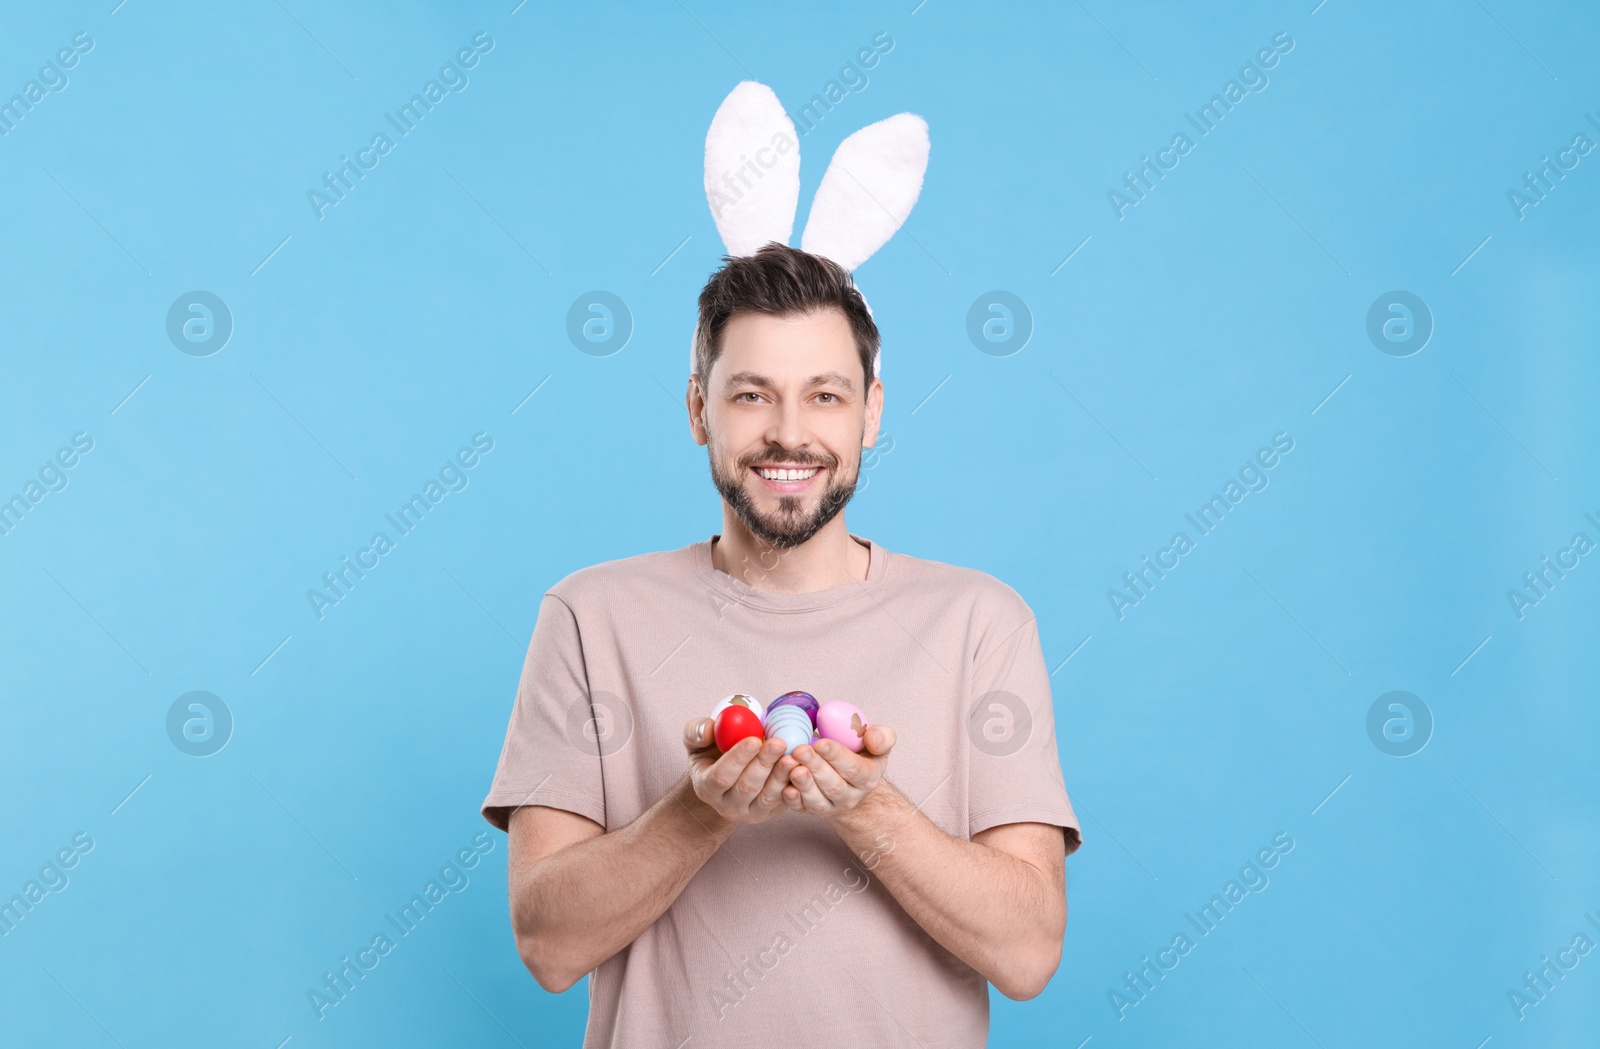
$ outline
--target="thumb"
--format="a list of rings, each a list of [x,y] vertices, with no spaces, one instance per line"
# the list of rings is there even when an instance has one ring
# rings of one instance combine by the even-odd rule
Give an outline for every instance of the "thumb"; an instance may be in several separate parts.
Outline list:
[[[876,756],[886,755],[893,747],[896,737],[893,729],[883,725],[870,725],[863,738],[864,749]]]
[[[714,743],[713,728],[713,723],[710,718],[692,718],[685,726],[684,740],[686,748],[692,751],[706,748]]]

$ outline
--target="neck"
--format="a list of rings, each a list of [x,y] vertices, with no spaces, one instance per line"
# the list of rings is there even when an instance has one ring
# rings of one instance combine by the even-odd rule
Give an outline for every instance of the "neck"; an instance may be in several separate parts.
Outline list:
[[[723,530],[711,547],[713,567],[755,588],[781,593],[809,593],[865,580],[870,566],[870,555],[867,547],[849,536],[842,512],[802,545],[784,549],[776,548],[757,538],[724,506]]]

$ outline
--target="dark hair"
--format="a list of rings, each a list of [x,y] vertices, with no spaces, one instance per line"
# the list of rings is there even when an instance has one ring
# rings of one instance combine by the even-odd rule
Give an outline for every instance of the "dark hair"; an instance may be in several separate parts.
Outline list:
[[[771,241],[750,256],[724,256],[724,265],[709,278],[698,299],[699,314],[693,340],[693,373],[704,388],[720,351],[723,331],[730,317],[740,312],[757,312],[785,317],[833,308],[842,311],[853,332],[867,387],[874,378],[873,363],[880,347],[880,334],[849,272],[830,259]]]

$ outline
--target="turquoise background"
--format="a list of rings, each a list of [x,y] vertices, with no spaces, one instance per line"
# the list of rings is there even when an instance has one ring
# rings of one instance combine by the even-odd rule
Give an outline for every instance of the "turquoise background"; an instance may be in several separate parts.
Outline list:
[[[754,77],[796,111],[881,31],[895,44],[802,141],[801,223],[833,147],[861,126],[908,109],[928,119],[933,151],[923,195],[903,230],[857,272],[885,337],[886,437],[847,520],[890,550],[981,568],[1016,587],[1036,611],[1053,680],[1061,759],[1086,840],[1073,858],[1066,953],[1048,990],[1025,1004],[992,995],[994,1045],[1322,1045],[1587,1045],[1600,1021],[1600,955],[1589,955],[1521,1014],[1508,995],[1583,930],[1600,943],[1596,681],[1600,557],[1590,552],[1519,616],[1507,594],[1581,532],[1598,541],[1600,153],[1589,154],[1521,214],[1508,194],[1583,131],[1600,143],[1599,14],[1591,4],[1481,2],[999,5],[650,3],[636,5],[100,2],[8,6],[0,39],[0,101],[13,95],[81,31],[94,45],[0,142],[6,214],[0,294],[0,497],[16,496],[80,432],[94,444],[0,539],[4,748],[0,772],[0,900],[84,834],[70,877],[0,939],[7,1045],[577,1045],[588,987],[542,992],[515,956],[506,911],[504,835],[438,909],[321,1021],[306,993],[488,826],[479,818],[542,589],[577,567],[709,537],[720,508],[682,405],[695,295],[723,253],[701,190],[703,135],[724,94]],[[480,432],[495,442],[450,495],[319,620],[305,595]],[[320,219],[306,195],[481,31],[494,43],[452,93]],[[1120,619],[1108,596],[1280,432],[1294,448]],[[193,289],[221,297],[234,325],[221,351],[194,357],[167,335],[168,309]],[[218,696],[233,720],[225,748],[197,759],[168,737],[168,710],[192,690]],[[626,347],[602,357],[568,338],[567,311],[592,289],[619,295],[632,318]],[[1205,937],[1186,921],[1280,833],[1294,840],[1266,883]],[[1204,137],[1186,121],[1281,32],[1294,41],[1267,78]],[[1395,289],[1421,297],[1433,329],[1420,351],[1368,337],[1368,310]],[[1029,338],[1019,351],[968,337],[968,312],[998,289],[1023,301]],[[1183,130],[1195,147],[1121,217],[1107,194]],[[1199,941],[1138,1003],[1118,1009],[1111,992],[1182,930]],[[1391,729],[1422,749],[1396,758],[1368,735],[1368,709],[1396,690],[1414,697]]]

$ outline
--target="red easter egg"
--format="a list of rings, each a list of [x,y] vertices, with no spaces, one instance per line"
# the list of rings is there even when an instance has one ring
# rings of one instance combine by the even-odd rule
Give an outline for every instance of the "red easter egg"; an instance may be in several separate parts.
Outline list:
[[[719,714],[715,721],[714,738],[719,751],[727,752],[743,739],[750,736],[761,738],[765,735],[762,720],[750,708],[738,705],[730,705]]]

